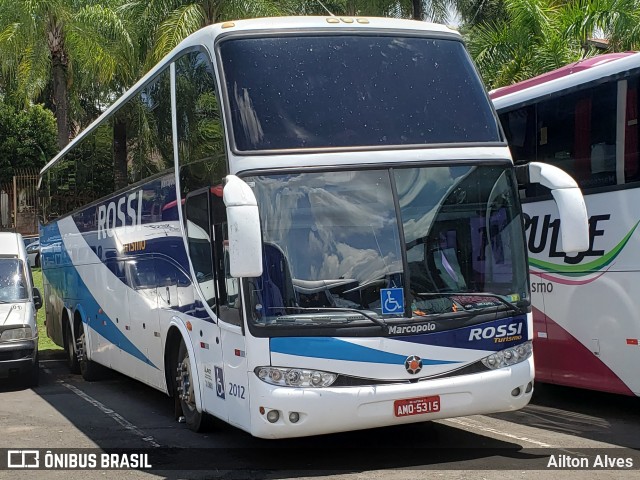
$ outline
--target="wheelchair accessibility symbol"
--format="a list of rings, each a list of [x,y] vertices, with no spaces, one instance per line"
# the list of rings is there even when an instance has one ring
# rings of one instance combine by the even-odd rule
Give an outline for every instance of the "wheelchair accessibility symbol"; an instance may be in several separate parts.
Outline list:
[[[396,314],[403,313],[404,307],[403,288],[388,288],[380,290],[381,300],[381,306],[382,314]]]

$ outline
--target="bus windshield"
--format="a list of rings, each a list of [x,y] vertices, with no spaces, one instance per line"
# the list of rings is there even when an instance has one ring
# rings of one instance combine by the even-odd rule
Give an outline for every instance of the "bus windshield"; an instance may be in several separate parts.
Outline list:
[[[257,38],[232,38],[221,42],[219,47],[233,133],[232,137],[236,150],[241,151],[398,145],[414,145],[500,141],[499,129],[485,92],[461,42],[453,39],[358,34],[360,35],[276,36]]]
[[[8,303],[28,300],[28,292],[26,286],[22,261],[15,258],[0,258],[0,303]]]
[[[329,325],[373,323],[417,320],[452,313],[451,318],[459,317],[462,312],[507,311],[511,314],[529,300],[521,214],[516,199],[515,182],[507,166],[471,166],[467,165],[265,175],[246,178],[258,198],[263,235],[263,276],[248,280],[249,319],[256,325]],[[399,289],[400,296],[393,299],[405,306],[393,314],[385,313],[381,305],[383,289]]]

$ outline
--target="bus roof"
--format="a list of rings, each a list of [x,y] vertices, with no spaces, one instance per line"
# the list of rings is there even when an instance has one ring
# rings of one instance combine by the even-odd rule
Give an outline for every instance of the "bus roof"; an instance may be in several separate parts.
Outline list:
[[[414,20],[381,17],[315,16],[299,16],[295,17],[282,17],[260,18],[223,22],[207,26],[191,34],[179,44],[110,106],[95,120],[45,165],[40,172],[40,176],[46,171],[95,128],[130,98],[152,78],[167,65],[173,61],[178,53],[192,46],[205,45],[212,45],[218,36],[224,34],[252,32],[264,32],[275,31],[285,33],[311,31],[346,33],[356,34],[367,30],[380,32],[382,29],[391,32],[418,32],[462,38],[459,32],[444,25]]]
[[[504,108],[515,104],[520,104],[529,100],[604,77],[616,74],[632,68],[640,68],[640,52],[622,52],[599,55],[575,62],[557,69],[515,84],[492,90],[489,94],[494,103],[496,109]]]

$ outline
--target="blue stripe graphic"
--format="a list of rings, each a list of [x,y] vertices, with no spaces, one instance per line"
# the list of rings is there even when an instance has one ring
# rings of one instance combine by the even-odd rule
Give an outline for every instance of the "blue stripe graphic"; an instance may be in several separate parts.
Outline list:
[[[151,366],[158,369],[116,326],[114,322],[104,313],[100,313],[101,307],[97,302],[73,265],[61,239],[57,223],[53,223],[44,227],[42,232],[43,244],[56,244],[60,246],[56,253],[61,255],[61,266],[55,266],[45,267],[45,262],[42,267],[46,269],[46,276],[51,286],[61,298],[73,298],[75,302],[81,304],[84,312],[83,321],[112,344],[129,354]],[[94,268],[107,268],[100,264]],[[63,297],[62,292],[67,292],[67,296]],[[74,307],[66,302],[67,307]]]
[[[408,355],[399,355],[355,344],[334,338],[320,337],[279,337],[270,339],[271,353],[277,353],[323,359],[340,360],[383,364],[404,365]],[[461,363],[457,361],[431,360],[422,358],[423,365],[436,365]]]

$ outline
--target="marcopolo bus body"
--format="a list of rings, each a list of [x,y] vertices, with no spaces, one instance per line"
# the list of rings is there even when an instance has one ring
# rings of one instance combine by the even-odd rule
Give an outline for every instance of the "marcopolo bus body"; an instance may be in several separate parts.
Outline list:
[[[118,370],[170,394],[190,428],[201,430],[210,414],[262,438],[292,437],[516,409],[528,404],[533,388],[532,334],[525,242],[514,167],[492,106],[457,33],[441,26],[401,20],[317,18],[308,17],[236,21],[208,27],[189,37],[43,169],[40,182],[41,254],[44,275],[48,334],[67,350],[70,366],[89,379],[97,378],[100,365]],[[578,189],[558,170],[537,164],[523,169],[521,178],[552,187],[567,222],[576,220],[574,229],[562,229],[565,250],[579,250],[584,206]]]
[[[563,225],[547,192],[532,187],[522,190],[530,259],[536,364],[536,379],[546,382],[631,395],[640,395],[640,379],[636,373],[640,359],[640,330],[639,287],[636,279],[640,266],[637,229],[640,218],[637,206],[640,201],[640,132],[638,123],[640,71],[640,53],[617,53],[593,57],[491,93],[512,151],[516,164],[533,161],[547,162],[561,168],[575,178],[584,193],[589,215],[589,248],[578,254],[567,255],[559,250],[558,231]]]

